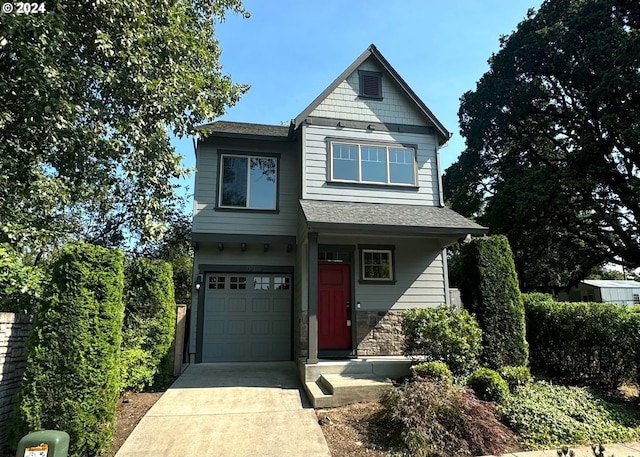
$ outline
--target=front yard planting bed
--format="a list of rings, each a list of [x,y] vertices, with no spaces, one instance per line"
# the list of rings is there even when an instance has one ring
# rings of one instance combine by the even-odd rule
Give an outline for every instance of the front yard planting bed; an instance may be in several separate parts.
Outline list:
[[[605,396],[589,388],[554,385],[548,382],[536,381],[519,388],[496,407],[496,417],[513,432],[513,440],[506,444],[502,452],[509,452],[544,449],[558,449],[564,446],[572,446],[635,441],[640,439],[640,409],[637,402],[637,391],[631,396]],[[416,455],[416,449],[403,449],[392,445],[392,436],[402,434],[420,436],[420,430],[393,430],[383,419],[384,407],[377,402],[316,411],[333,456],[371,455],[376,457],[386,455]],[[431,457],[439,455],[428,451],[420,455]],[[450,456],[468,456],[472,454],[461,452]],[[406,424],[414,424],[415,420],[407,416]]]

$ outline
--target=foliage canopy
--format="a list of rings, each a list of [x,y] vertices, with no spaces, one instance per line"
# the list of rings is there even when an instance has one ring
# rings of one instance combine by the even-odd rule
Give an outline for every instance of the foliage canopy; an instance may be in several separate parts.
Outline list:
[[[219,44],[214,37],[215,24],[223,20],[228,10],[248,16],[238,0],[118,0],[85,2],[75,1],[47,2],[47,13],[27,15],[5,14],[0,15],[0,144],[0,241],[37,247],[60,243],[63,235],[105,246],[118,246],[126,236],[137,235],[143,239],[158,232],[165,213],[175,198],[173,179],[182,177],[185,173],[170,141],[170,133],[179,136],[194,133],[197,125],[221,115],[247,90],[247,86],[235,84],[228,75],[222,75]]]
[[[492,232],[507,235],[513,248],[518,271],[525,288],[566,286],[584,278],[592,267],[611,261],[634,267],[640,266],[640,75],[640,3],[624,0],[546,0],[535,14],[532,10],[512,34],[501,39],[501,50],[489,59],[490,69],[478,82],[476,89],[463,94],[459,115],[462,131],[468,147],[445,174],[445,197],[452,208],[489,226]]]

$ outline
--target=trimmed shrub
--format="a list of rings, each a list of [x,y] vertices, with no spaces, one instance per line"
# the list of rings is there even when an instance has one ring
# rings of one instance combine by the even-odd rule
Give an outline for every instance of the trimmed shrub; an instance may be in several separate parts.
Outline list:
[[[451,386],[453,383],[453,375],[450,369],[444,362],[438,361],[431,362],[426,362],[420,363],[411,367],[412,376],[423,378],[438,383],[440,383]]]
[[[44,299],[35,318],[32,333],[26,347],[27,364],[9,432],[10,443],[15,448],[20,438],[31,431],[46,429],[65,430],[70,436],[70,456],[96,456],[110,444],[115,426],[115,413],[119,390],[119,356],[123,310],[122,300],[123,278],[123,252],[84,244],[65,246],[52,266],[50,283],[44,289]]]
[[[475,315],[483,335],[483,350],[480,358],[483,365],[496,370],[503,366],[526,366],[528,362],[528,348],[525,336],[525,317],[524,308],[518,285],[517,277],[511,249],[506,237],[500,235],[473,239],[461,247],[460,254],[461,275],[459,287],[465,308]]]
[[[10,245],[2,244],[0,248],[0,288],[0,312],[7,312],[33,314],[36,312],[40,298],[42,277],[39,269],[23,264],[19,254]]]
[[[478,398],[484,401],[488,401],[500,403],[508,397],[509,393],[509,388],[507,382],[502,378],[498,372],[487,368],[480,368],[473,373],[467,380],[467,384],[475,393]]]
[[[455,375],[471,372],[477,365],[477,360],[481,350],[481,344],[482,334],[475,319],[466,310],[453,310],[446,307],[418,309],[407,310],[402,315],[402,330],[404,335],[403,354],[407,356],[412,356],[425,361],[443,361]]]
[[[511,432],[495,418],[495,408],[491,404],[478,401],[470,392],[457,388],[423,380],[404,384],[387,392],[381,400],[383,406],[381,421],[384,427],[389,430],[391,442],[401,455],[439,457],[486,455],[501,455],[512,440]]]
[[[516,367],[512,366],[506,366],[501,368],[499,372],[501,376],[507,383],[511,392],[515,392],[518,387],[528,384],[531,380],[531,375],[530,371],[528,367],[520,366]]]
[[[572,382],[587,384],[612,389],[616,388],[626,381],[636,381],[639,372],[640,354],[640,314],[630,313],[627,309],[613,304],[572,302],[527,302],[526,313],[527,333],[531,350],[531,368]]]
[[[523,300],[523,303],[526,309],[527,304],[533,303],[537,303],[549,301],[555,301],[551,295],[551,294],[535,292],[533,293],[522,293],[521,296]]]
[[[163,385],[168,382],[170,371],[170,349],[174,337],[176,317],[172,268],[168,262],[140,258],[132,261],[127,265],[125,277],[125,310],[123,330],[123,361],[121,368],[122,390],[134,390],[139,391],[151,385]]]

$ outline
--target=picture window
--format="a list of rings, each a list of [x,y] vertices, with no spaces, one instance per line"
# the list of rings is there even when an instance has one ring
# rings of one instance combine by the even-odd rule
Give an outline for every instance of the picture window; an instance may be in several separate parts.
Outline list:
[[[336,182],[351,182],[409,186],[416,186],[416,168],[415,149],[398,145],[376,145],[341,142],[331,142],[331,173],[330,180]]]
[[[219,204],[220,208],[237,208],[275,210],[277,205],[277,192],[278,166],[277,159],[273,157],[229,155],[221,155]]]

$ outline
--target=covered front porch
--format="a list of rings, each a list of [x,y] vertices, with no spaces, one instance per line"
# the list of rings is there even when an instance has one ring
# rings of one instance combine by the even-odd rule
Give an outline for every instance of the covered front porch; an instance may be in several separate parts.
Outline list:
[[[446,248],[469,234],[484,234],[487,230],[446,208],[426,206],[301,200],[298,240],[299,292],[297,313],[301,326],[297,357],[303,357],[306,364],[316,364],[322,359],[343,359],[376,356],[397,356],[401,354],[402,340],[400,317],[405,309],[433,307],[448,303],[449,297],[446,257]]]

